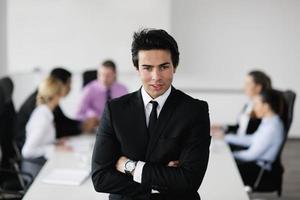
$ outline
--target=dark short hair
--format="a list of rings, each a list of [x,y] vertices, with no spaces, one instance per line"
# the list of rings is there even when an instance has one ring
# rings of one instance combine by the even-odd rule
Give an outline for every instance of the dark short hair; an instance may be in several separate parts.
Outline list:
[[[53,69],[50,73],[50,75],[58,79],[64,83],[65,85],[71,77],[71,72],[70,72],[67,70],[61,67],[57,67]]]
[[[261,96],[262,100],[262,102],[266,103],[271,107],[272,111],[279,115],[280,116],[282,116],[284,107],[284,101],[282,93],[280,91],[271,89],[267,89],[262,91],[261,91],[259,95]]]
[[[179,52],[177,43],[174,38],[170,35],[164,30],[160,29],[142,29],[141,31],[137,32],[134,33],[133,38],[132,47],[131,45],[132,60],[135,67],[138,68],[138,52],[141,50],[151,50],[155,49],[160,50],[158,49],[166,50],[170,51],[171,55],[172,63],[175,68],[178,66],[179,60]]]
[[[262,87],[262,91],[265,90],[272,89],[272,84],[271,80],[269,76],[263,72],[258,70],[255,70],[248,73],[248,75],[252,77],[255,84],[261,85]]]
[[[102,66],[107,68],[111,68],[115,73],[116,71],[116,67],[115,63],[111,60],[106,60],[102,62]]]

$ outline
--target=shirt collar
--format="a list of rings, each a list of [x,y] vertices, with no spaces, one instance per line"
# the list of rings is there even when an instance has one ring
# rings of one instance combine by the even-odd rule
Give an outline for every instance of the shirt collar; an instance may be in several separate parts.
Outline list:
[[[41,109],[44,114],[45,112],[45,114],[52,122],[54,119],[53,111],[45,104],[41,104],[40,106],[40,110]]]
[[[145,91],[144,87],[141,88],[142,100],[143,98],[144,106],[146,107],[150,101],[156,101],[158,103],[158,107],[161,108],[162,108],[167,99],[171,92],[171,85],[166,92],[160,96],[154,99]]]
[[[269,121],[280,119],[280,118],[276,113],[275,115],[267,117],[263,117],[262,120],[263,123],[265,123]]]
[[[105,91],[109,89],[110,88],[110,89],[114,87],[116,83],[117,82],[113,82],[112,84],[109,88],[105,86],[97,79],[96,82],[97,80],[97,85],[101,90]]]

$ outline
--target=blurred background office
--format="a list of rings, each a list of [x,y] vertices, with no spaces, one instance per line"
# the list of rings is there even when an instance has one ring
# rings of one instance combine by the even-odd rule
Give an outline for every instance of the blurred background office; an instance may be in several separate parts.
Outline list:
[[[71,94],[62,103],[66,112],[73,116],[76,111],[75,107],[78,103],[78,96],[81,89],[81,73],[88,69],[96,69],[97,64],[105,59],[110,58],[114,60],[118,66],[120,82],[126,83],[130,92],[137,89],[138,81],[135,70],[132,66],[130,52],[130,44],[133,31],[141,27],[150,27],[163,28],[171,32],[179,43],[181,55],[175,86],[184,89],[191,94],[209,100],[211,107],[211,117],[213,121],[222,123],[235,122],[236,116],[245,101],[241,91],[244,77],[251,69],[259,69],[269,74],[274,82],[274,88],[293,88],[298,94],[300,90],[298,77],[300,73],[299,63],[300,41],[299,37],[300,29],[300,2],[291,0],[285,1],[243,1],[239,0],[221,1],[197,1],[193,0],[185,2],[177,0],[132,1],[128,2],[112,1],[94,1],[84,2],[79,0],[41,1],[28,0],[24,1],[16,0],[5,1],[1,0],[0,67],[1,75],[8,74],[13,77],[15,84],[14,100],[17,109],[41,79],[42,75],[46,74],[55,66],[59,65],[64,66],[74,74]],[[300,137],[299,128],[300,113],[296,105],[295,120],[290,132],[290,137]],[[19,84],[24,82],[28,84]]]
[[[72,91],[67,97],[62,99],[60,104],[66,115],[73,118],[76,113],[82,93],[82,73],[87,70],[95,70],[99,62],[108,59],[113,59],[118,67],[118,81],[126,85],[130,93],[140,87],[138,76],[131,62],[130,48],[133,32],[144,27],[152,27],[165,29],[175,37],[178,43],[181,55],[174,86],[197,98],[204,99],[209,102],[211,121],[222,124],[235,123],[238,114],[246,101],[242,88],[245,75],[252,70],[260,70],[266,72],[272,80],[272,87],[282,90],[292,89],[296,94],[300,94],[300,1],[296,0],[210,0],[191,0],[187,1],[175,0],[154,0],[150,1],[142,0],[121,1],[115,0],[108,1],[100,0],[83,1],[79,0],[0,0],[0,77],[7,75],[12,78],[15,86],[13,100],[17,110],[42,79],[56,66],[63,66],[72,73]],[[298,97],[295,104],[293,123],[288,136],[291,140],[300,138],[300,110]]]

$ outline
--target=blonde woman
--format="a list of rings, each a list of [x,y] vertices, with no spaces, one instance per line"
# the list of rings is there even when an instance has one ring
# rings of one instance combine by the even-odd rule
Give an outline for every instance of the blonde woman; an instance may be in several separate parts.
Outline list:
[[[26,125],[26,140],[22,152],[23,157],[29,159],[42,159],[45,163],[45,158],[47,158],[47,151],[55,141],[55,137],[56,133],[55,130],[53,110],[57,107],[62,96],[64,88],[63,83],[59,80],[51,76],[49,76],[41,82],[38,88],[37,102],[37,106],[32,113],[28,122]]]

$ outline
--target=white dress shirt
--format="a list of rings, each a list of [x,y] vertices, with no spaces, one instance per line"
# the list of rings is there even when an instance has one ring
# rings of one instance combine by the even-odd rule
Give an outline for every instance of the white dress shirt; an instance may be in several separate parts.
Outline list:
[[[149,102],[151,101],[155,101],[158,103],[157,110],[157,117],[159,117],[159,115],[165,103],[171,92],[171,85],[168,90],[162,95],[154,99],[145,91],[144,87],[142,87],[141,92],[145,110],[146,120],[147,125],[148,127],[150,115],[152,110],[152,103]],[[141,183],[142,179],[142,175],[143,167],[145,164],[145,162],[139,161],[138,160],[134,173],[133,178],[135,182]]]
[[[267,161],[271,163],[274,162],[284,139],[284,128],[283,123],[278,115],[275,115],[271,117],[267,117],[263,118],[261,123],[256,131],[251,135],[246,135],[240,136],[232,134],[225,135],[225,141],[231,144],[250,147],[246,150],[237,151],[233,153],[234,157],[240,160],[247,161],[257,161],[256,163],[262,167],[262,161]],[[270,170],[270,165],[265,167]]]
[[[37,158],[43,156],[47,157],[48,150],[49,152],[55,140],[55,135],[56,133],[54,123],[54,116],[52,112],[48,106],[43,104],[36,107],[31,115],[29,120],[26,126],[26,140],[24,146],[22,150],[22,154],[24,158]]]
[[[246,104],[245,110],[244,108],[243,110],[238,117],[238,122],[239,126],[237,130],[237,135],[246,135],[248,124],[250,119],[250,115],[253,109],[253,103],[254,102],[250,101]]]

